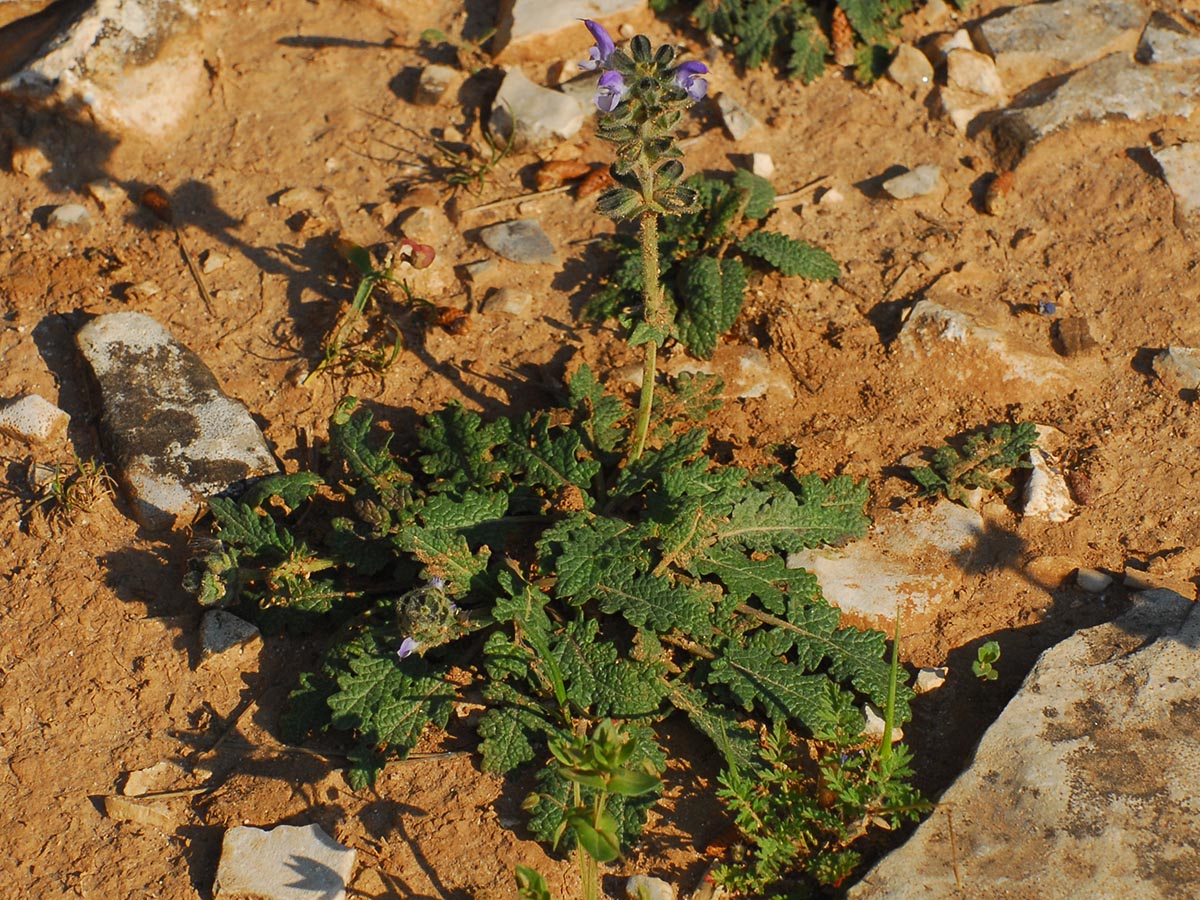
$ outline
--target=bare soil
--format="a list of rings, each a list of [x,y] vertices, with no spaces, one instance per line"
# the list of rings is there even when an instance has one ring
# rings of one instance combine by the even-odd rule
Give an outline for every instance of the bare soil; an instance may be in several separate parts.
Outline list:
[[[179,588],[187,535],[141,531],[118,495],[59,529],[29,511],[28,464],[103,456],[72,336],[88,315],[132,309],[151,314],[206,361],[228,392],[248,404],[288,471],[308,465],[334,403],[347,392],[366,398],[401,441],[417,417],[452,399],[494,415],[539,405],[570,363],[583,359],[616,384],[633,357],[614,328],[582,322],[580,308],[607,263],[591,239],[612,229],[587,199],[564,193],[472,212],[471,207],[531,192],[540,157],[516,153],[501,161],[479,193],[458,191],[459,227],[438,237],[438,262],[413,282],[428,300],[468,312],[468,330],[451,335],[393,299],[405,349],[386,375],[335,375],[300,384],[354,287],[335,238],[367,244],[396,239],[392,225],[423,186],[449,202],[450,190],[424,164],[449,126],[479,143],[480,110],[499,79],[489,68],[467,78],[454,98],[437,109],[412,105],[423,28],[479,33],[493,14],[490,4],[428,0],[414,4],[279,0],[258,4],[206,3],[195,35],[210,81],[195,114],[161,141],[107,133],[87,121],[4,109],[9,146],[38,145],[55,165],[43,178],[0,172],[0,397],[36,391],[72,414],[69,442],[34,450],[0,437],[7,468],[0,508],[0,808],[0,880],[8,897],[209,898],[224,829],[233,825],[318,824],[360,854],[352,897],[511,897],[514,864],[537,865],[559,897],[577,896],[571,866],[548,858],[521,828],[520,787],[480,773],[466,722],[429,738],[428,755],[388,766],[375,791],[351,791],[339,772],[338,745],[288,749],[277,740],[278,718],[298,667],[315,658],[319,645],[267,635],[260,653],[200,662],[196,641],[200,612]],[[816,183],[778,211],[775,227],[831,250],[844,269],[837,284],[764,277],[715,366],[731,382],[740,345],[764,350],[776,379],[764,397],[729,400],[708,425],[733,459],[754,464],[786,446],[807,471],[869,478],[875,514],[916,502],[899,459],[980,424],[1027,419],[1059,428],[1081,508],[1065,525],[1022,518],[1013,500],[986,502],[987,537],[953,599],[901,645],[908,666],[950,665],[951,681],[919,701],[907,736],[918,757],[920,786],[933,794],[947,785],[1041,650],[1078,628],[1113,618],[1127,601],[1121,582],[1102,596],[1082,594],[1070,576],[1077,567],[1146,568],[1192,595],[1200,533],[1200,431],[1192,400],[1155,382],[1148,359],[1166,345],[1199,346],[1197,246],[1173,222],[1173,198],[1145,148],[1200,137],[1199,121],[1092,122],[1042,142],[1020,165],[1003,215],[985,215],[980,194],[994,171],[981,148],[888,81],[864,89],[836,70],[809,88],[714,59],[712,80],[767,124],[736,145],[707,105],[689,122],[688,168],[724,172],[751,150],[772,154],[781,192]],[[1068,382],[1045,386],[1004,379],[993,361],[953,349],[927,357],[900,353],[895,342],[904,310],[942,277],[982,316],[1053,358],[1052,319],[1028,311],[1042,298],[1087,321],[1100,347],[1066,359]],[[725,827],[711,793],[716,764],[682,732],[667,736],[678,762],[645,844],[612,875],[649,871],[691,890],[710,861],[703,849]],[[454,268],[489,256],[475,236],[482,225],[536,215],[560,247],[561,266],[502,263],[471,284]],[[190,252],[229,258],[206,276],[214,307],[206,310],[170,231],[133,201],[151,184],[166,190]],[[879,175],[930,161],[942,166],[944,185],[932,195],[900,203],[878,196]],[[151,789],[215,788],[118,808],[127,777],[164,761],[179,761]],[[507,285],[533,294],[528,318],[480,311],[488,292]],[[1002,641],[1001,680],[984,686],[968,674],[977,646],[991,637]],[[703,53],[703,37],[680,20],[644,18],[635,27]],[[86,231],[48,228],[48,210],[67,201],[88,204],[94,221]],[[554,154],[602,164],[609,156],[588,127]],[[82,188],[103,176],[130,198],[103,210]],[[320,191],[319,210],[287,208],[276,201],[294,187]],[[909,40],[956,24],[916,17],[906,25]],[[839,205],[814,202],[829,187],[845,195]],[[544,78],[548,64],[526,66],[531,77]],[[969,10],[976,17],[999,5],[991,0]]]

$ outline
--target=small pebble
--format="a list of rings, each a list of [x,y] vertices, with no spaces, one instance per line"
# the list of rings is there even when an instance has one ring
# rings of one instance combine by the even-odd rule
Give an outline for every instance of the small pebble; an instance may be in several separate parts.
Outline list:
[[[909,44],[901,44],[887,71],[888,77],[906,91],[918,92],[933,85],[934,69],[928,58],[921,51]]]
[[[219,252],[210,250],[205,252],[202,257],[201,267],[204,274],[211,274],[216,272],[223,268],[229,261],[229,257]]]
[[[733,140],[738,141],[744,138],[756,127],[760,124],[756,118],[727,94],[723,93],[717,98],[717,103],[724,125]]]
[[[488,314],[501,313],[524,319],[529,318],[532,307],[533,298],[531,292],[511,287],[502,287],[489,295],[482,304],[482,311]]]
[[[87,208],[80,204],[66,204],[53,209],[48,216],[48,225],[53,228],[63,229],[72,228],[88,228],[91,223],[91,215]]]
[[[628,23],[622,23],[618,30],[621,37],[625,39],[629,39],[635,36],[636,30],[632,24]]]
[[[883,737],[885,724],[883,717],[878,709],[873,704],[867,703],[862,708],[865,719],[864,728],[862,734],[868,737]],[[902,729],[894,726],[892,730],[892,742],[903,740],[904,733]]]
[[[1007,205],[1008,197],[1014,185],[1015,177],[1011,171],[1006,171],[997,175],[988,185],[984,201],[985,210],[989,215],[998,216],[1003,213]]]
[[[478,280],[487,273],[496,269],[497,265],[495,259],[489,258],[488,259],[480,260],[465,264],[461,268],[463,275],[468,282],[474,282]]]
[[[674,887],[661,879],[641,874],[630,876],[626,883],[625,888],[627,897],[631,900],[675,900],[676,895]]]
[[[836,188],[831,187],[823,191],[817,199],[818,206],[833,206],[844,202],[845,198],[843,194]]]
[[[31,177],[38,177],[47,173],[53,168],[53,164],[39,147],[28,145],[13,146],[10,159],[11,171],[15,174]]]
[[[1054,324],[1053,335],[1057,348],[1064,356],[1073,357],[1088,353],[1098,348],[1099,344],[1091,333],[1090,326],[1087,317],[1073,316],[1060,319]],[[1045,302],[1040,304],[1045,314],[1052,315],[1058,311],[1058,305],[1052,302]]]
[[[1089,568],[1079,568],[1076,573],[1076,584],[1083,590],[1089,593],[1096,594],[1103,593],[1113,582],[1113,578],[1107,574],[1098,570]]]
[[[755,153],[751,155],[751,172],[755,175],[759,176],[763,178],[769,179],[775,174],[775,165],[771,155],[764,153]]]
[[[948,667],[924,667],[918,671],[914,687],[916,693],[923,694],[937,689],[945,683],[948,673]]]
[[[430,106],[437,105],[446,95],[457,76],[456,70],[448,66],[440,65],[430,65],[422,69],[414,94],[414,102],[418,105]]]
[[[108,211],[117,207],[128,198],[125,190],[107,179],[101,179],[86,184],[86,192],[95,200],[102,210]]]
[[[885,192],[895,199],[902,200],[926,195],[930,193],[937,187],[940,177],[940,166],[925,163],[912,170],[893,177],[884,182],[882,186]]]
[[[487,247],[505,259],[520,263],[553,263],[557,261],[557,251],[537,220],[531,219],[522,219],[497,224],[483,228],[479,231],[480,238]]]
[[[27,394],[0,405],[0,433],[33,444],[45,443],[65,432],[69,419],[68,414],[37,394]]]

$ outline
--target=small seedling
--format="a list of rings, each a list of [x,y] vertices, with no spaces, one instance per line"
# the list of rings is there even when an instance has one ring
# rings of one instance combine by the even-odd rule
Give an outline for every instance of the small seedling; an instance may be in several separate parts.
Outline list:
[[[450,186],[453,192],[465,188],[476,194],[482,193],[495,169],[508,155],[513,145],[512,139],[499,144],[487,129],[482,129],[482,135],[487,149],[485,153],[473,145],[460,150],[446,141],[434,140],[432,145],[441,158],[434,165],[438,178]],[[514,132],[516,127],[514,119]]]
[[[985,643],[978,648],[976,660],[972,664],[972,671],[981,681],[995,681],[998,677],[998,673],[994,666],[1001,656],[1001,651],[999,643],[993,640]]]
[[[921,488],[920,497],[943,495],[965,506],[970,504],[970,492],[976,489],[988,491],[1011,491],[1013,486],[1001,475],[1015,468],[1030,468],[1029,452],[1036,444],[1038,437],[1037,426],[1030,422],[1023,422],[1013,426],[1003,424],[970,434],[963,440],[961,452],[951,445],[944,445],[933,452],[930,465],[910,468],[911,475]]]
[[[396,276],[395,271],[403,264],[419,270],[433,263],[435,251],[430,247],[404,238],[387,255],[381,265],[376,265],[369,251],[348,241],[339,241],[339,250],[359,273],[359,283],[352,302],[340,317],[324,347],[322,361],[303,378],[303,385],[318,374],[336,366],[349,369],[356,364],[364,364],[373,371],[384,372],[397,358],[402,348],[400,328],[388,317],[385,321],[394,334],[390,347],[370,347],[368,341],[354,341],[354,334],[364,323],[368,305],[377,286],[390,284],[399,286],[410,304],[432,305],[415,297],[407,281]]]
[[[26,516],[35,509],[40,509],[51,527],[68,527],[74,524],[80,514],[92,511],[99,501],[112,495],[115,484],[103,464],[91,459],[83,460],[76,456],[73,465],[49,465],[31,462],[27,477],[28,485],[38,498],[25,512]]]

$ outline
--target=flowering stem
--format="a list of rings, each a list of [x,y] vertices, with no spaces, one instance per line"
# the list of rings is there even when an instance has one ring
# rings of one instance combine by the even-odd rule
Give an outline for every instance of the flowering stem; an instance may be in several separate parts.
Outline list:
[[[659,249],[657,212],[649,210],[642,213],[640,220],[640,231],[643,272],[644,321],[651,327],[660,327],[663,315],[661,286],[659,282]],[[647,434],[654,392],[657,358],[657,340],[652,338],[644,344],[643,374],[638,412],[632,446],[629,457],[631,462],[639,459],[643,452]],[[646,190],[644,185],[643,196],[652,197],[652,190]]]

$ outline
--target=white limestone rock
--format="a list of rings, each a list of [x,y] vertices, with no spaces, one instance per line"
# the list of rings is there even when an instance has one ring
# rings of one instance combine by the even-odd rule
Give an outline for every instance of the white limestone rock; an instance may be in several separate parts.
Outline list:
[[[1200,762],[1195,751],[1195,736],[1200,727],[1200,613],[1191,599],[1169,591],[1157,590],[1139,594],[1132,609],[1112,623],[1082,630],[1043,653],[1023,685],[977,746],[969,768],[940,796],[937,808],[905,843],[874,866],[847,894],[848,900],[959,900],[964,883],[979,898],[1135,897],[1139,900],[1165,900],[1193,896],[1200,851],[1189,836],[1200,834]]]
[[[1162,170],[1164,178],[1174,194],[1175,203],[1174,214],[1176,225],[1183,229],[1188,230],[1200,224],[1200,142],[1187,142],[1153,151],[1152,154]]]
[[[357,851],[345,847],[331,838],[318,824],[305,826],[280,826],[267,830],[244,826],[232,827],[225,832],[213,893],[214,900],[241,900],[247,896],[257,900],[346,900],[346,887],[354,868]]]
[[[578,99],[563,92],[534,84],[519,68],[511,67],[507,72],[492,106],[489,130],[498,141],[511,142],[519,149],[534,149],[550,146],[573,137],[582,127],[585,117],[584,109]]]
[[[909,171],[886,180],[882,186],[884,191],[893,198],[900,200],[923,196],[928,194],[935,190],[940,182],[940,167],[932,164],[923,164]]]
[[[94,0],[64,29],[47,42],[32,61],[0,83],[0,92],[27,103],[59,105],[86,111],[110,128],[135,130],[150,138],[162,138],[187,116],[209,85],[200,39],[194,31],[200,5],[192,0]]]
[[[1127,59],[1134,50],[1149,13],[1147,8],[1137,0],[1058,0],[1054,2],[1019,5],[979,22],[972,30],[976,46],[994,59],[1003,83],[1014,94],[1045,78],[1075,70],[1113,53],[1123,53]]]
[[[64,434],[69,423],[69,414],[38,395],[31,394],[18,397],[0,404],[0,433],[31,444],[45,444]]]

